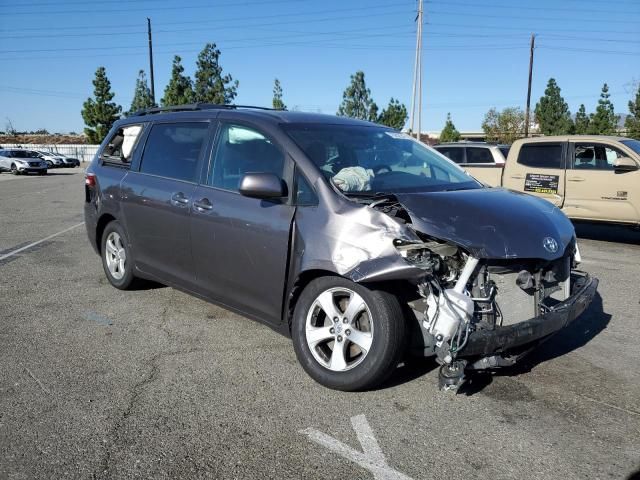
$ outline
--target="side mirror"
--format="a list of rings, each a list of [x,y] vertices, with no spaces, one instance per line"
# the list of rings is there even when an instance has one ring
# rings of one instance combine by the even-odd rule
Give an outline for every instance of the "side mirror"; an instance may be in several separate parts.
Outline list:
[[[239,190],[240,194],[244,196],[263,199],[272,199],[285,197],[287,194],[287,189],[283,179],[272,173],[246,173],[241,180]]]
[[[632,159],[628,157],[622,157],[614,160],[614,169],[615,173],[622,173],[626,172],[635,171],[639,169],[638,164]]]

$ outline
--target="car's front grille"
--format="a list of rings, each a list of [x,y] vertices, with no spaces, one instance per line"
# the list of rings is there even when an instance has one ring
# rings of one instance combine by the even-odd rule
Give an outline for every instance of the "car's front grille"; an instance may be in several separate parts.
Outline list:
[[[29,165],[33,167],[38,167],[40,165],[39,162],[29,162]]]

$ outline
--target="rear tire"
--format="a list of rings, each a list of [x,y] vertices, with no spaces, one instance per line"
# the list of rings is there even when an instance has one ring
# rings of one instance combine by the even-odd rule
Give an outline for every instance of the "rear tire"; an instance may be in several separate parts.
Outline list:
[[[101,240],[101,255],[104,272],[110,284],[116,288],[123,290],[130,289],[136,279],[133,273],[133,267],[134,263],[129,245],[128,238],[124,229],[118,222],[114,220],[107,224],[103,232]]]
[[[304,369],[315,381],[329,388],[345,391],[355,391],[371,389],[383,382],[396,368],[402,356],[405,343],[405,322],[400,304],[395,296],[382,290],[372,290],[343,278],[327,276],[313,280],[303,291],[295,307],[291,333],[297,358]]]

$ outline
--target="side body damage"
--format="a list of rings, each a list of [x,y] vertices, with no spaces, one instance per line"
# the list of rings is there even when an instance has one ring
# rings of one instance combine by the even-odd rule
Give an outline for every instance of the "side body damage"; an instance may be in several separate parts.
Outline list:
[[[316,207],[297,209],[292,232],[293,248],[290,278],[296,278],[304,271],[329,271],[359,283],[401,281],[405,287],[400,295],[410,308],[413,335],[411,347],[426,356],[435,355],[441,367],[441,387],[456,389],[462,381],[465,368],[480,369],[511,365],[540,341],[568,324],[587,308],[597,289],[597,280],[575,269],[579,260],[573,226],[556,207],[540,199],[501,189],[493,189],[371,196],[347,199],[337,195],[326,195],[327,200]]]

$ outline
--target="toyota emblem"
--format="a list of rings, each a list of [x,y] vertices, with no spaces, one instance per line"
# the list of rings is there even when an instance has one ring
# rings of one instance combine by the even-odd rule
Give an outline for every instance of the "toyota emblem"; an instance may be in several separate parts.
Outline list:
[[[548,252],[552,253],[556,253],[558,250],[558,243],[554,238],[550,237],[545,237],[543,240],[543,246]]]

